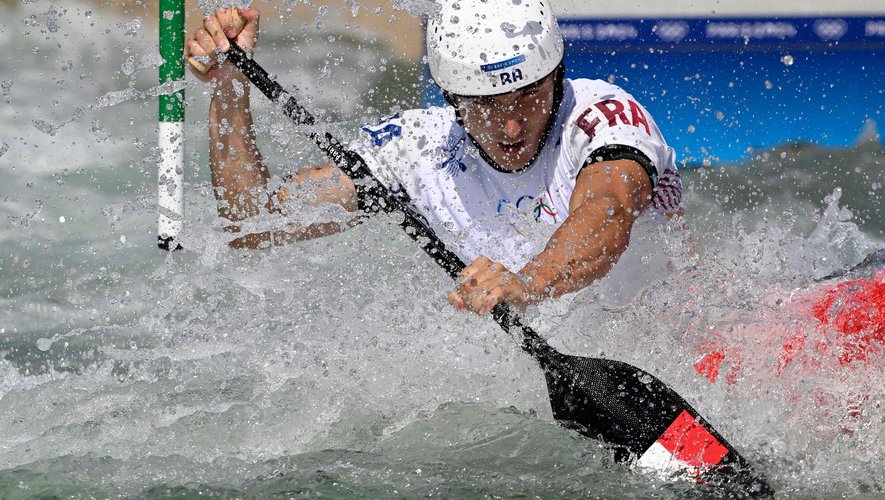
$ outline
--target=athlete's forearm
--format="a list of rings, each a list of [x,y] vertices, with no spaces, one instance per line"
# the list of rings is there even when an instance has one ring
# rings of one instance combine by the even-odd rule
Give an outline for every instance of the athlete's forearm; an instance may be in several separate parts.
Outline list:
[[[326,236],[340,232],[359,223],[361,219],[356,218],[341,222],[333,222],[315,223],[305,226],[292,224],[289,229],[283,230],[266,231],[255,233],[248,233],[231,241],[230,246],[234,248],[246,248],[253,249],[266,248],[270,246],[279,246],[293,242],[307,240]]]
[[[585,202],[572,212],[550,239],[544,251],[539,254],[521,270],[520,274],[530,279],[530,288],[535,298],[556,297],[579,290],[606,275],[627,247],[634,218],[632,211],[612,197],[600,197]]]
[[[287,178],[285,183],[269,197],[268,206],[269,212],[286,213],[285,206],[312,207],[338,205],[348,212],[358,211],[355,187],[351,179],[338,169],[329,164],[325,164],[302,170]],[[345,214],[339,221],[318,222],[305,225],[294,221],[283,220],[286,229],[277,229],[246,234],[230,242],[231,246],[238,248],[259,248],[321,237],[340,232],[359,223],[361,218]],[[240,232],[240,226],[231,226],[225,229],[229,232]],[[334,217],[341,217],[340,213]]]
[[[221,217],[233,222],[258,214],[263,207],[270,207],[267,186],[270,176],[256,145],[249,100],[249,82],[241,75],[219,80],[214,89],[209,111],[210,155],[211,177],[218,205],[218,212]]]

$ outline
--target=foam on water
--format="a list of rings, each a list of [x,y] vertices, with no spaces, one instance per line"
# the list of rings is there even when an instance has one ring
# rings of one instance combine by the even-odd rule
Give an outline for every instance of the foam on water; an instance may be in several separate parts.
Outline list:
[[[545,497],[687,495],[691,485],[669,485],[615,465],[608,450],[552,423],[543,376],[533,362],[490,320],[453,311],[444,299],[452,284],[389,220],[381,217],[334,237],[251,253],[231,251],[215,214],[205,160],[205,98],[202,87],[190,87],[187,225],[182,237],[186,251],[168,255],[155,250],[155,103],[153,32],[133,18],[103,17],[84,5],[53,10],[47,1],[0,8],[3,36],[15,49],[0,65],[10,81],[7,103],[0,103],[0,143],[8,145],[0,164],[0,240],[5,250],[0,257],[0,446],[0,496],[52,494],[78,496],[205,494],[260,497],[321,493],[345,496],[419,496],[536,495]],[[881,144],[868,143],[840,152],[790,144],[740,165],[685,173],[690,203],[685,220],[636,232],[623,266],[644,277],[632,291],[620,290],[605,282],[528,312],[527,318],[564,353],[624,360],[652,372],[685,397],[789,498],[882,492],[885,470],[879,459],[883,418],[881,357],[842,368],[834,355],[810,350],[779,371],[777,348],[795,331],[821,336],[801,309],[803,292],[819,286],[814,280],[851,265],[883,245]],[[260,104],[259,132],[273,164],[303,164],[318,156],[267,104]],[[715,384],[698,374],[692,366],[713,340],[730,353],[740,351],[740,368],[728,355]],[[310,104],[319,108],[334,105],[333,118],[367,114],[377,104],[339,98],[345,90],[332,86]],[[309,86],[331,47],[320,44],[299,54]],[[299,211],[297,224],[342,215],[333,209]],[[265,37],[269,54],[289,49],[291,33]],[[353,50],[354,65],[382,66],[381,55]],[[252,222],[258,229],[291,222],[269,217]],[[57,128],[54,136],[33,128],[35,119]],[[333,80],[356,81],[349,68]],[[345,136],[351,125],[330,124]]]

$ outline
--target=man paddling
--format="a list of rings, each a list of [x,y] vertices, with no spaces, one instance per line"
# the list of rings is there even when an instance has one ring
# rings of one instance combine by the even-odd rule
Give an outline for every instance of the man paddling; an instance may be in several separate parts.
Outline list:
[[[369,214],[380,210],[401,215],[399,223],[453,279],[469,269],[460,256],[450,250],[430,225],[455,244],[480,241],[469,233],[455,238],[446,232],[456,228],[453,211],[464,211],[470,222],[466,230],[500,228],[501,220],[484,214],[478,201],[513,187],[498,179],[499,187],[489,180],[490,172],[500,170],[513,185],[520,185],[518,173],[535,180],[530,173],[545,172],[537,198],[547,195],[550,202],[536,204],[533,217],[540,219],[542,211],[552,217],[553,236],[537,256],[528,255],[523,271],[544,254],[565,255],[567,265],[577,249],[580,258],[592,258],[575,247],[586,243],[574,233],[582,227],[590,238],[600,238],[602,259],[612,265],[618,256],[608,245],[619,239],[608,230],[609,225],[625,227],[621,252],[634,222],[648,204],[648,197],[655,192],[654,207],[667,214],[666,201],[678,201],[678,178],[673,171],[663,170],[673,181],[669,184],[659,181],[655,190],[650,189],[658,173],[646,154],[673,159],[644,110],[617,88],[595,84],[610,93],[592,96],[597,100],[595,108],[604,116],[613,115],[609,128],[621,125],[644,126],[650,139],[633,139],[633,146],[606,140],[594,151],[591,145],[601,121],[583,94],[595,83],[563,80],[561,62],[561,39],[545,3],[542,9],[522,20],[511,10],[501,28],[512,44],[512,50],[520,50],[519,34],[531,34],[533,41],[524,45],[529,51],[475,70],[473,75],[458,68],[458,60],[435,62],[433,71],[454,107],[406,114],[398,125],[390,118],[383,126],[363,129],[367,137],[351,146],[371,160],[344,148],[330,133],[314,131],[307,133],[342,172],[323,166],[314,168],[285,188],[269,194],[267,172],[258,162],[225,172],[222,165],[213,164],[213,180],[223,201],[229,184],[236,187],[253,172],[259,172],[254,190],[243,190],[220,210],[236,221],[248,216],[241,206],[256,212],[261,209],[256,198],[270,211],[282,211],[286,197],[301,197],[302,201],[318,204],[318,194],[353,211],[352,204]],[[490,300],[505,300],[494,306],[492,317],[504,331],[519,339],[520,347],[536,361],[544,373],[553,416],[560,423],[590,438],[603,440],[614,450],[617,460],[670,476],[686,477],[716,485],[737,487],[743,495],[764,495],[772,492],[763,477],[754,471],[743,458],[688,402],[652,375],[626,363],[606,359],[566,355],[551,347],[537,332],[523,323],[507,302],[521,303],[502,291],[513,280],[532,282],[544,274],[531,270],[519,276],[486,258],[475,258],[470,267],[474,271],[450,297],[453,303],[482,313],[475,302],[464,303],[481,295],[475,291],[482,273],[503,275],[502,286],[495,285]],[[239,47],[240,40],[226,41],[222,32],[216,49],[229,45],[228,57],[235,67],[297,124],[314,125],[314,117]],[[238,11],[230,11],[231,19],[214,17],[190,44],[191,62],[206,72],[217,62],[209,54],[207,38],[220,35],[215,30],[230,21],[230,34],[243,33],[245,22],[237,25]],[[445,67],[468,79],[494,76],[494,83],[485,82],[486,86],[508,85],[527,78],[527,84],[507,93],[488,94],[453,93],[439,67]],[[251,149],[254,143],[242,141],[244,135],[251,133],[251,121],[232,123],[225,118],[218,127],[219,111],[223,114],[231,108],[226,102],[213,109],[216,137],[236,131],[240,140],[237,146]],[[449,19],[449,29],[460,22],[456,15],[431,20],[430,33],[439,33],[439,41],[428,40],[428,51],[448,51],[452,45],[441,42],[452,34],[441,19]],[[339,227],[315,226],[279,235],[286,239],[316,236]],[[609,186],[594,187],[591,180],[581,181],[584,170],[595,166],[602,168],[600,176]],[[452,5],[452,9],[479,19],[491,19],[490,9],[473,6],[463,11]],[[237,244],[258,246],[277,234],[240,237]],[[460,36],[494,33],[494,29],[470,25]],[[479,191],[476,185],[452,183],[455,178],[471,179],[482,187],[483,196],[472,200],[470,195]],[[229,86],[238,99],[245,97],[243,82],[233,81]],[[306,198],[306,187],[318,181],[330,180],[326,185],[309,191],[314,198]],[[503,219],[522,237],[517,219]],[[543,292],[550,295],[562,292],[551,283]],[[256,34],[257,11],[247,14]],[[534,152],[528,160],[517,162],[524,149]],[[614,104],[620,98],[629,104],[631,123],[624,114],[627,104]],[[668,185],[673,197],[669,200],[659,196]],[[576,125],[588,138],[575,141]],[[494,124],[503,125],[504,140],[500,139]],[[428,171],[445,170],[446,176],[429,176]],[[377,152],[391,144],[400,144],[400,149]],[[399,173],[396,169],[409,160],[411,168]],[[547,118],[536,122],[528,118],[546,113]],[[507,205],[512,199],[498,198],[498,207]],[[448,213],[440,214],[436,201],[441,201]],[[507,53],[503,46],[494,52],[495,58]],[[553,259],[553,269],[569,276]],[[492,49],[493,40],[477,39]],[[537,127],[525,124],[545,124],[540,135]],[[481,52],[477,58],[487,60],[489,53]],[[599,137],[616,138],[617,134],[604,133]],[[501,149],[490,154],[486,148],[495,146]],[[636,183],[636,177],[645,180],[638,169],[650,180]],[[572,108],[586,106],[577,116]],[[605,208],[604,215],[591,210],[595,208]],[[458,248],[464,256],[469,246]],[[610,175],[614,170],[620,173],[615,179]],[[440,160],[424,162],[428,156]],[[261,161],[256,151],[251,158]],[[586,189],[581,187],[582,181],[590,184]],[[555,67],[547,60],[552,54]],[[523,196],[514,203],[518,209]],[[487,251],[495,250],[485,242]],[[562,197],[569,201],[563,208]],[[252,205],[243,205],[248,197]],[[565,222],[555,219],[559,213]],[[431,131],[434,135],[416,134]],[[477,177],[476,171],[488,174]],[[238,113],[248,116],[247,109]]]
[[[547,1],[515,2],[464,1],[444,5],[429,19],[426,42],[431,74],[450,106],[407,111],[364,128],[351,147],[394,193],[401,193],[435,233],[468,265],[448,299],[457,308],[486,314],[501,300],[522,307],[578,290],[607,275],[627,248],[634,224],[654,224],[681,209],[681,185],[672,149],[668,147],[652,117],[632,96],[616,86],[599,80],[564,78],[563,39]],[[212,176],[221,217],[233,223],[225,230],[239,232],[236,223],[265,211],[280,213],[291,198],[315,206],[331,202],[356,213],[357,196],[353,181],[329,163],[297,172],[280,190],[270,188],[271,176],[256,145],[249,108],[249,83],[236,68],[216,56],[229,50],[228,37],[250,53],[255,47],[259,23],[258,10],[220,9],[206,19],[187,44],[187,53],[202,65],[195,76],[214,85],[210,117],[210,156]],[[279,232],[244,235],[233,241],[233,246],[258,247],[272,242],[317,237],[337,232],[348,224],[325,223]]]

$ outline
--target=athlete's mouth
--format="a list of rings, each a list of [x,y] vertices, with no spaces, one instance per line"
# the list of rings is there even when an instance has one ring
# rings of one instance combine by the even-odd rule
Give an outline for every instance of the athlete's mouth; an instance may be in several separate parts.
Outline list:
[[[509,143],[499,142],[498,145],[501,150],[504,154],[510,155],[514,155],[519,153],[526,144],[526,140],[522,140],[515,143]]]

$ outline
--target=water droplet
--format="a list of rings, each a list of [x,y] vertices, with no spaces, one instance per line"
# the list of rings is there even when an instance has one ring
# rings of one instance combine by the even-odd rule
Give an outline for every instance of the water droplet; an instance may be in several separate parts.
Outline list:
[[[107,140],[111,135],[105,131],[101,125],[97,120],[93,120],[91,130],[95,137],[98,142],[103,142]]]
[[[134,59],[131,55],[121,66],[121,69],[124,74],[128,76],[132,74],[135,70]]]
[[[794,59],[792,55],[786,54],[781,59],[782,63],[786,66],[792,66],[794,62]]]
[[[38,349],[42,351],[47,351],[51,348],[53,341],[47,338],[41,338],[37,340],[36,344]]]
[[[66,218],[64,216],[60,216],[58,220],[59,220],[59,223],[64,224],[66,222]]]
[[[3,100],[7,104],[11,102],[11,89],[13,84],[13,80],[5,80],[0,83],[0,89],[2,89]]]
[[[38,130],[51,136],[53,136],[57,133],[59,128],[43,120],[37,119],[33,121],[34,125]]]

